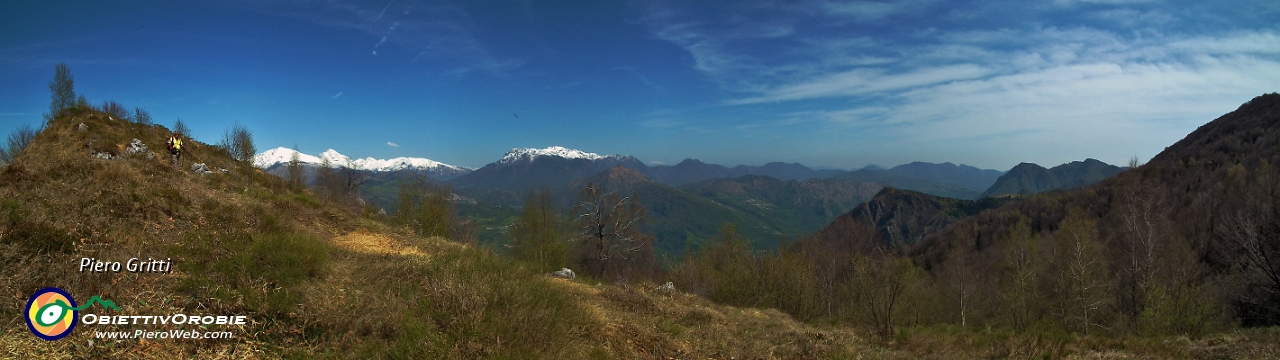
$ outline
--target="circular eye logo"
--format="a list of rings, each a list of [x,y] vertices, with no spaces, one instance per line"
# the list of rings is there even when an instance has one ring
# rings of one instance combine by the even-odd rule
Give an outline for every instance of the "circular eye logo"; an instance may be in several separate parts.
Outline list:
[[[77,305],[71,295],[61,289],[52,287],[39,290],[32,295],[27,303],[25,320],[31,332],[42,339],[50,341],[57,340],[69,335],[74,328],[78,317],[78,311],[74,309]]]

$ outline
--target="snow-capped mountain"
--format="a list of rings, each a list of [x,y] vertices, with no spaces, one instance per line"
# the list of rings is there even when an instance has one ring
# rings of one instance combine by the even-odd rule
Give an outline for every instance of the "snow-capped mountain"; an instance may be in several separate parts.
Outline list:
[[[603,156],[593,153],[586,152],[574,149],[570,149],[559,146],[552,146],[544,149],[524,148],[525,149],[514,148],[506,153],[497,163],[500,164],[509,164],[522,161],[531,162],[537,157],[546,156],[558,157],[568,159],[576,159],[599,160],[608,157],[618,157],[618,155]]]
[[[321,159],[317,157],[298,152],[288,148],[280,147],[265,151],[254,156],[253,165],[262,169],[266,169],[277,164],[287,163],[291,160],[294,153],[298,153],[300,162],[310,164],[321,164]]]
[[[349,167],[353,169],[374,172],[392,172],[404,170],[423,172],[434,178],[451,178],[473,171],[469,168],[451,165],[424,158],[401,157],[390,159],[376,159],[371,157],[355,160],[332,149],[326,151],[317,156],[308,155],[288,148],[280,147],[260,153],[254,157],[254,166],[264,169],[269,169],[286,164],[291,160],[294,153],[298,154],[299,162],[311,167],[321,166],[326,159],[332,167]]]
[[[525,189],[541,187],[557,187],[566,185],[575,179],[592,175],[615,166],[622,166],[639,170],[647,169],[645,165],[633,157],[625,155],[610,155],[606,156],[558,146],[554,146],[542,149],[511,149],[499,160],[451,181],[456,185],[492,189]]]

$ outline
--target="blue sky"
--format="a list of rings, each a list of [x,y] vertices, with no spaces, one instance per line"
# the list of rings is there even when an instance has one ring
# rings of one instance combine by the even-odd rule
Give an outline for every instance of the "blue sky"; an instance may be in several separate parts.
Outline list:
[[[214,142],[235,122],[248,126],[261,149],[292,145],[311,155],[332,148],[352,157],[422,157],[475,168],[496,160],[509,148],[563,146],[603,154],[629,154],[653,163],[674,164],[688,157],[731,166],[781,161],[844,168],[923,161],[963,163],[1003,171],[1023,161],[1050,166],[1090,157],[1121,165],[1134,155],[1146,160],[1206,122],[1263,93],[1280,91],[1280,2],[1274,1],[862,1],[353,1],[267,0],[263,1],[9,1],[0,6],[0,131],[37,123],[50,102],[47,88],[55,63],[66,62],[75,76],[75,89],[95,103],[108,99],[147,109],[161,125],[181,117],[201,141]]]

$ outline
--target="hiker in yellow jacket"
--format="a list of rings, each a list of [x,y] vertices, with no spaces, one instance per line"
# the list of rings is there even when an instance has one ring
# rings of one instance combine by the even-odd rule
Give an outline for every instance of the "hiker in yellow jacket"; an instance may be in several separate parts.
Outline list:
[[[166,143],[171,154],[171,159],[173,166],[177,166],[181,156],[182,142],[181,137],[181,133],[175,131],[168,139]]]

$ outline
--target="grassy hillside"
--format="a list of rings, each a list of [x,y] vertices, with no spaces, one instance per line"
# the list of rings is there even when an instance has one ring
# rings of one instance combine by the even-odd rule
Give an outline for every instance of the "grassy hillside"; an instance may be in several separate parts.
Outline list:
[[[0,219],[0,298],[0,357],[44,356],[106,358],[156,357],[191,358],[361,357],[366,358],[629,358],[668,357],[803,358],[846,357],[866,349],[854,330],[818,329],[797,322],[774,310],[732,309],[686,294],[657,291],[655,284],[609,285],[554,279],[484,250],[433,238],[412,238],[374,218],[323,203],[307,191],[290,191],[279,178],[230,159],[221,149],[190,139],[182,165],[172,169],[163,154],[150,158],[144,153],[111,160],[90,156],[95,152],[123,155],[122,146],[136,137],[154,151],[164,140],[167,129],[111,120],[97,112],[81,112],[53,121],[17,159],[0,173]],[[96,309],[107,314],[136,315],[186,314],[248,316],[249,325],[232,328],[233,340],[93,340],[93,330],[170,330],[184,326],[80,326],[65,339],[49,342],[32,337],[21,320],[27,295],[48,286],[60,287],[83,301],[93,294],[114,301],[121,310]],[[173,272],[166,274],[78,273],[77,262],[82,256],[121,262],[132,257],[173,258]],[[207,163],[216,172],[202,175],[190,172],[191,162]],[[75,130],[83,122],[89,131]]]

